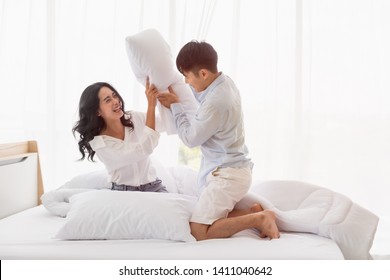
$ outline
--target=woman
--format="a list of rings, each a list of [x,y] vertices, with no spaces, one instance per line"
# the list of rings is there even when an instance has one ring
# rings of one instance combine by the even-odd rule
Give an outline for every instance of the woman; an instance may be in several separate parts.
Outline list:
[[[112,185],[112,190],[127,191],[167,192],[166,188],[158,178],[149,158],[155,147],[157,146],[160,134],[155,130],[156,120],[155,115],[157,88],[147,80],[145,91],[148,103],[147,114],[135,111],[125,112],[123,99],[119,94],[110,84],[102,82],[95,83],[87,87],[82,93],[79,104],[79,119],[73,128],[73,134],[80,133],[79,148],[83,160],[88,152],[88,159],[94,161],[95,152],[105,166],[111,177]]]

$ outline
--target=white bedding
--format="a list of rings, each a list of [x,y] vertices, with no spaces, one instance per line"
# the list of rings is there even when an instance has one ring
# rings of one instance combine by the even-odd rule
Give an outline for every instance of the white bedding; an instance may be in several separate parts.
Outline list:
[[[378,217],[369,211],[361,207],[342,194],[330,190],[326,188],[298,181],[264,181],[253,184],[249,192],[235,207],[240,208],[246,208],[252,206],[254,202],[259,202],[264,208],[273,210],[276,214],[279,229],[284,232],[310,233],[333,240],[339,247],[345,259],[372,259],[370,253],[378,223]],[[174,204],[166,204],[157,211],[163,225],[172,224],[164,231],[153,226],[154,210],[149,207],[143,208],[145,212],[131,210],[131,200],[126,200],[123,207],[116,203],[119,198],[109,195],[100,196],[99,193],[108,188],[107,181],[107,173],[102,171],[76,177],[58,189],[44,194],[41,199],[45,207],[55,215],[64,216],[70,208],[69,203],[72,199],[83,195],[82,201],[69,218],[65,235],[61,234],[61,239],[134,239],[134,233],[130,225],[140,225],[141,237],[180,240],[190,240],[188,225],[185,221],[190,214],[188,209],[182,213],[182,206]],[[176,167],[166,168],[161,165],[157,167],[158,174],[171,193],[175,193],[179,196],[196,196],[196,172],[184,167]],[[150,205],[158,204],[161,196],[154,198],[150,195],[138,198],[144,203]],[[172,233],[172,228],[180,228],[180,235]],[[177,219],[171,219],[172,214],[167,213],[177,213]],[[103,211],[100,205],[111,205]],[[79,192],[89,192],[84,195]],[[104,201],[98,197],[105,197]]]
[[[309,233],[282,233],[280,239],[276,240],[259,239],[256,232],[251,230],[243,231],[228,239],[209,240],[198,242],[178,242],[166,240],[83,240],[73,241],[52,239],[60,227],[65,223],[65,219],[50,214],[43,206],[39,206],[0,220],[0,259],[4,260],[9,259],[182,259],[186,260],[197,259],[212,259],[231,260],[254,259],[281,260],[297,259],[301,260],[318,259],[332,260],[337,259],[343,259],[343,255],[338,246],[333,240]]]
[[[131,194],[117,193],[107,190],[109,185],[107,172],[103,170],[77,176],[56,190],[45,193],[42,197],[43,206],[33,208],[0,220],[0,259],[7,259],[343,259],[371,259],[370,251],[378,224],[378,217],[353,202],[349,198],[325,188],[298,181],[266,181],[253,184],[248,194],[237,204],[237,208],[248,207],[259,201],[265,209],[272,209],[277,214],[277,223],[282,233],[280,239],[271,241],[259,238],[255,230],[246,230],[229,239],[221,239],[198,242],[189,240],[188,219],[191,211],[186,202],[177,203],[186,196],[196,199],[197,193],[196,179],[197,173],[191,169],[181,166],[167,168],[154,162],[160,177],[171,194],[167,194],[167,201],[160,201],[164,196],[155,196],[151,193],[139,193],[140,197]],[[131,227],[137,225],[142,229],[141,239],[135,239]],[[55,239],[64,225],[71,230],[68,236]],[[116,195],[132,199],[119,204]],[[137,207],[143,211],[131,209],[136,199],[142,204]],[[111,239],[109,240],[83,240],[71,241],[66,239]],[[121,237],[116,236],[119,230],[113,230],[112,225],[124,233]],[[154,221],[155,213],[158,213],[159,222]],[[104,233],[103,237],[95,233]],[[107,236],[107,230],[112,232]],[[190,242],[180,242],[185,239]],[[158,222],[162,225],[155,227]],[[144,203],[150,207],[143,207]]]

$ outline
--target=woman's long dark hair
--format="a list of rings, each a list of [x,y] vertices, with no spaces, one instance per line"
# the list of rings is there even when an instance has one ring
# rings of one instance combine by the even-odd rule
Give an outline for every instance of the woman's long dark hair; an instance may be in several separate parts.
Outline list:
[[[103,82],[97,82],[87,87],[83,92],[80,98],[79,105],[79,121],[77,121],[72,130],[74,136],[76,137],[76,131],[81,136],[78,142],[79,150],[82,155],[81,160],[83,160],[88,152],[88,160],[93,161],[95,153],[89,143],[94,137],[100,134],[100,132],[106,128],[106,124],[104,120],[101,116],[98,116],[99,104],[99,92],[102,87],[107,87],[117,94],[120,100],[123,113],[124,111],[124,101],[117,91],[110,84]],[[125,114],[120,118],[121,122],[124,126],[129,127],[133,130],[135,128],[131,118],[126,118]]]

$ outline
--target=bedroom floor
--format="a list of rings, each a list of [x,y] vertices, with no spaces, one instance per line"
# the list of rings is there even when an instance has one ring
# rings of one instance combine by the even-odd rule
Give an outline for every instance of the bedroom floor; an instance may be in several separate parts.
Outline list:
[[[381,216],[379,222],[377,232],[370,252],[374,259],[381,260],[390,260],[390,216],[382,217],[384,216]]]

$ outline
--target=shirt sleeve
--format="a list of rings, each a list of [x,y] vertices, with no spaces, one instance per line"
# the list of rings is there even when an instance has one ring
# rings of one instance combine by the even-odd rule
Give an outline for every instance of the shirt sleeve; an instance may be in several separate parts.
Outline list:
[[[212,106],[203,104],[199,109],[197,114],[195,116],[187,115],[184,111],[183,106],[179,103],[171,104],[171,108],[178,130],[178,134],[184,144],[190,147],[195,147],[201,145],[217,133],[223,120],[223,116],[219,110]]]

